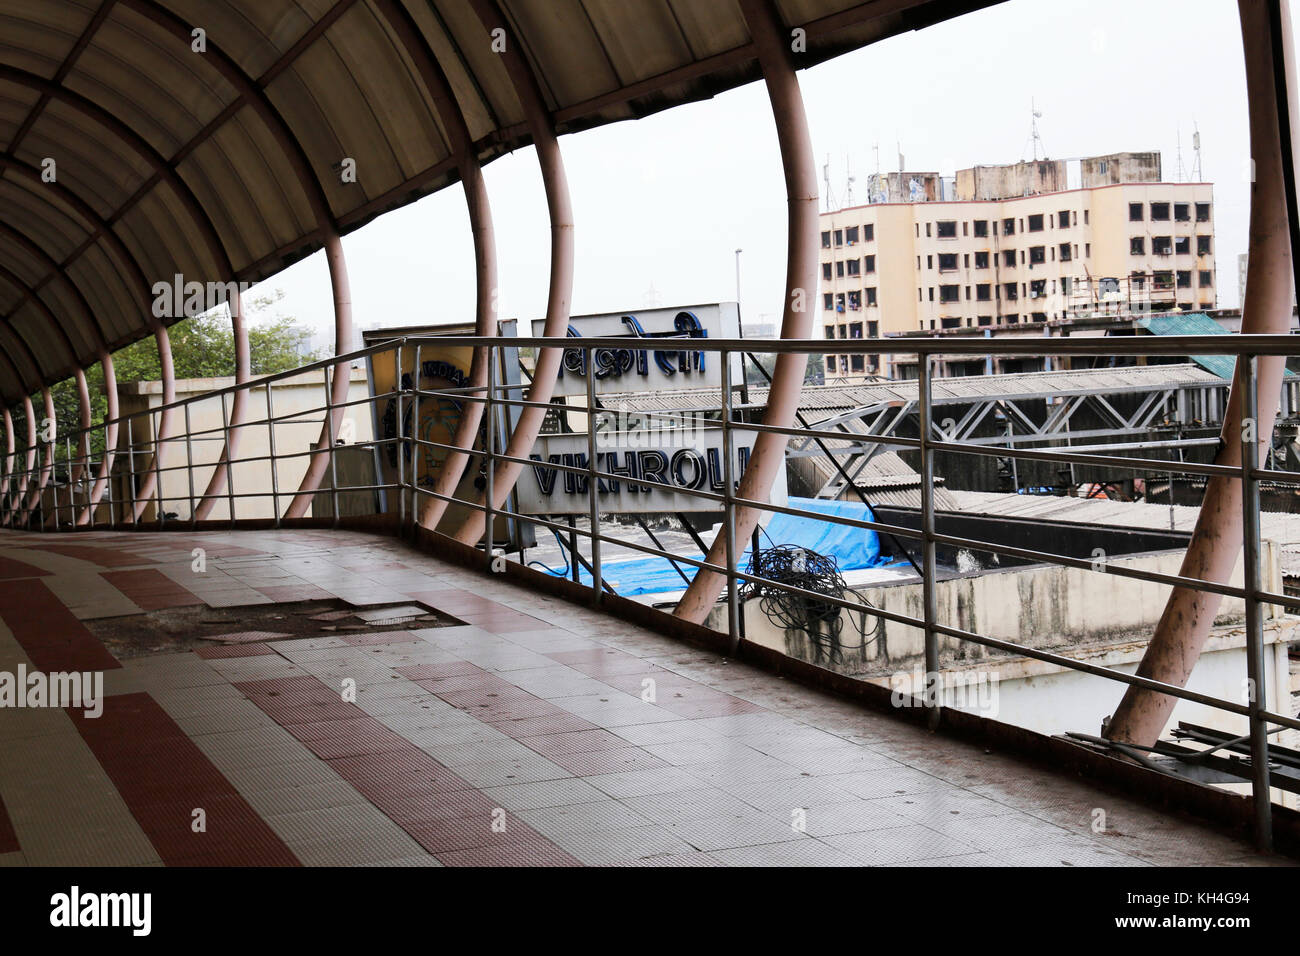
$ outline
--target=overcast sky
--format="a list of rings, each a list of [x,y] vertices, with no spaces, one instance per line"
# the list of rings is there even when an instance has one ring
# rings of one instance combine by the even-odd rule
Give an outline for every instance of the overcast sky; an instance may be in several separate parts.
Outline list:
[[[1200,129],[1203,180],[1214,183],[1219,305],[1238,306],[1237,255],[1246,249],[1249,203],[1244,71],[1236,2],[1229,0],[1012,0],[999,6],[871,46],[799,73],[819,169],[830,157],[833,192],[843,201],[847,159],[858,177],[855,202],[865,199],[865,177],[878,168],[895,169],[900,145],[909,170],[941,170],[1030,159],[1031,99],[1042,114],[1039,131],[1048,158],[1061,159],[1126,150],[1161,150],[1165,179],[1177,179],[1179,131],[1185,179],[1193,179],[1193,126]],[[776,322],[783,297],[786,207],[778,149],[765,88],[760,82],[702,103],[561,138],[574,204],[576,255],[574,314],[638,309],[735,299],[735,248],[743,248],[740,300],[745,323]],[[458,184],[387,215],[345,238],[357,327],[471,322],[474,314],[473,259],[463,193]],[[530,147],[486,166],[500,258],[500,306],[502,318],[535,319],[545,314],[550,229],[535,155]],[[263,283],[287,293],[279,308],[315,329],[333,329],[332,307],[324,258],[319,253]]]

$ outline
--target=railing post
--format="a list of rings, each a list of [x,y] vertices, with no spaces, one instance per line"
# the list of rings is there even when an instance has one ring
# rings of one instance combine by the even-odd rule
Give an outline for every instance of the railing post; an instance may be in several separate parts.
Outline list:
[[[150,419],[154,450],[153,465],[155,484],[154,494],[157,513],[156,520],[161,530],[165,520],[165,506],[163,496],[161,468],[161,454],[162,450],[161,431],[163,413],[159,412],[156,419],[151,412]]]
[[[421,433],[420,404],[421,354],[421,345],[417,342],[415,348],[413,372],[412,428],[413,434],[411,439],[412,445],[411,507],[411,525],[414,530],[419,523],[418,516],[421,509],[421,503],[419,499],[419,476],[421,452],[419,446]]]
[[[925,705],[929,710],[927,721],[931,730],[937,729],[940,719],[938,634],[934,629],[937,620],[936,555],[933,484],[934,480],[933,453],[930,447],[932,439],[931,372],[929,353],[918,351],[918,405],[921,509],[923,548],[923,573],[922,577],[925,673],[924,677]]]
[[[395,436],[397,467],[397,487],[395,491],[398,505],[399,531],[404,526],[406,510],[405,483],[405,460],[406,447],[403,416],[402,356],[402,345],[400,340],[394,350],[394,363],[395,367],[394,390],[395,416],[396,423]]]
[[[124,518],[129,514],[131,524],[135,524],[135,507],[137,490],[136,485],[134,466],[134,444],[133,433],[134,417],[129,417],[127,421],[127,448],[129,503]]]
[[[279,504],[277,457],[275,437],[275,425],[273,403],[273,385],[270,381],[265,384],[270,475],[272,490],[274,526],[279,529],[281,518],[281,510]]]
[[[108,523],[110,528],[116,524],[113,491],[113,478],[111,466],[105,468],[105,474],[104,493],[107,497]],[[106,421],[104,425],[104,456],[107,461],[116,452],[116,448],[110,448],[108,441],[109,435],[109,426]],[[91,508],[89,525],[94,526],[95,509]],[[93,481],[92,483],[92,495],[93,493]]]
[[[485,533],[484,542],[487,567],[491,572],[493,560],[495,522],[494,499],[495,469],[495,417],[494,392],[496,380],[496,367],[497,355],[494,347],[489,347],[487,356],[488,364],[483,419],[484,429],[485,479]]]
[[[236,502],[233,478],[232,448],[230,426],[234,406],[233,397],[228,411],[226,399],[227,395],[223,392],[221,396],[222,422],[223,428],[224,450],[228,507],[232,529],[236,520]]]
[[[599,510],[596,465],[597,443],[596,439],[597,417],[594,367],[595,363],[595,350],[589,347],[586,351],[587,360],[585,364],[588,426],[588,479],[589,513],[591,536],[593,588],[596,602],[602,601],[603,581],[599,535]]]
[[[187,470],[187,480],[191,518],[191,528],[195,527],[197,523],[197,509],[195,501],[195,489],[193,471],[194,466],[193,457],[193,437],[190,405],[188,401],[183,407],[184,413],[184,424]]]
[[[328,449],[331,480],[332,520],[332,527],[337,528],[339,521],[339,507],[336,452],[336,444],[333,395],[332,388],[339,374],[337,366],[324,366],[324,377],[327,414]],[[350,376],[350,364],[344,363],[348,365],[344,373]],[[315,513],[313,508],[313,518]]]
[[[1270,789],[1269,750],[1266,721],[1261,719],[1260,712],[1267,709],[1267,675],[1265,666],[1261,609],[1258,597],[1261,588],[1259,491],[1256,473],[1259,463],[1259,443],[1269,438],[1258,433],[1257,356],[1242,354],[1238,359],[1240,388],[1243,399],[1243,420],[1241,430],[1241,467],[1243,526],[1243,588],[1246,593],[1245,603],[1249,722],[1252,773],[1252,791],[1255,813],[1257,845],[1262,852],[1272,852],[1272,809]]]
[[[740,643],[740,610],[737,591],[734,511],[733,434],[731,426],[732,406],[732,384],[729,352],[723,350],[719,356],[722,386],[721,405],[723,491],[725,548],[727,572],[728,629],[730,654],[734,656]]]

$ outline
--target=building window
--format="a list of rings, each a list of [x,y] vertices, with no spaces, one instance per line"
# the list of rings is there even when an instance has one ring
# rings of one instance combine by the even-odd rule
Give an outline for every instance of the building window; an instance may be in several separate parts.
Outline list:
[[[821,242],[822,248],[831,248],[831,234],[828,230],[821,232]]]
[[[1088,226],[1089,220],[1089,211],[1085,209],[1084,214],[1084,224]]]
[[[877,291],[876,287],[867,287],[865,290],[867,306],[877,306]]]
[[[837,278],[843,278],[845,274],[845,264],[843,260],[835,262],[835,273]]]
[[[1061,210],[1057,215],[1059,228],[1068,228],[1070,225],[1070,210]]]
[[[1046,313],[1036,312],[1031,315],[1031,321],[1036,322],[1045,322],[1047,318]]]
[[[975,285],[976,301],[989,301],[991,298],[991,285],[987,283]]]
[[[1018,324],[1019,319],[1018,314],[1011,313],[1004,316],[1003,320],[1005,324],[1013,325]]]
[[[861,308],[861,293],[857,289],[848,293],[847,305],[850,311],[859,311]]]
[[[952,303],[960,300],[960,285],[943,285],[938,288],[940,293],[939,300],[942,303]]]
[[[1014,267],[1016,264],[1015,250],[1003,250],[1003,265],[1007,267]]]
[[[961,328],[961,317],[944,317],[940,319],[942,328],[946,329]]]
[[[847,274],[850,276],[859,276],[861,271],[861,259],[854,258],[846,261]]]
[[[1065,262],[1071,261],[1072,257],[1071,252],[1071,244],[1067,242],[1059,244],[1059,257],[1060,261]]]
[[[864,267],[864,272],[869,273],[874,273],[876,269],[875,263],[876,257],[873,255],[864,256],[865,260]]]
[[[929,301],[934,302],[934,287],[929,287],[928,291]]]
[[[1142,203],[1129,203],[1129,221],[1143,221],[1144,217],[1144,207]]]
[[[824,309],[829,311],[833,309],[833,294],[829,293],[824,293]]]
[[[1042,246],[1034,246],[1029,249],[1029,260],[1031,264],[1041,264],[1046,262],[1046,247]]]
[[[992,316],[986,315],[980,315],[978,318],[978,325],[982,327],[990,326],[992,323]]]
[[[863,235],[864,241],[874,241],[874,224],[868,223],[863,226]]]
[[[859,228],[857,227],[846,227],[845,232],[845,239],[848,244],[853,245],[858,242]]]
[[[1030,282],[1029,298],[1043,298],[1046,294],[1046,279],[1035,280]]]
[[[853,339],[861,339],[863,336],[863,324],[860,322],[853,322],[849,324],[849,337]]]
[[[1130,254],[1138,256],[1145,255],[1145,237],[1137,236],[1139,237],[1131,237],[1130,242]]]
[[[933,269],[933,255],[926,255],[926,269]]]
[[[854,354],[850,356],[851,370],[855,372],[865,372],[864,361],[864,356],[860,354]]]
[[[822,263],[822,275],[823,279],[828,281],[832,279],[832,263],[828,262]]]
[[[845,294],[841,293],[836,295],[835,299],[836,311],[842,314],[845,310],[845,303],[846,299]]]
[[[1177,286],[1180,288],[1191,288],[1191,271],[1180,271],[1177,272]]]
[[[941,272],[954,271],[958,268],[957,254],[941,254],[938,256],[939,264],[939,269]]]
[[[1013,301],[1018,298],[1018,287],[1016,283],[1012,282],[1013,283],[1005,283],[1003,287],[1004,297],[1008,300]]]
[[[957,238],[957,221],[938,221],[936,224],[936,234],[939,239]]]
[[[1212,272],[1208,270],[1200,270],[1198,277],[1200,287],[1207,287],[1213,285],[1213,279]]]
[[[1170,271],[1157,271],[1152,273],[1152,281],[1153,289],[1161,291],[1165,291],[1173,288],[1173,273]]]
[[[986,237],[989,235],[988,222],[987,220],[977,220],[973,222],[973,235],[976,237]]]
[[[1003,227],[1003,235],[1007,236],[1015,234],[1015,218],[1005,218],[1002,223]]]
[[[1150,217],[1152,221],[1168,221],[1170,217],[1170,204],[1166,202],[1160,203],[1150,203]]]
[[[1130,290],[1142,290],[1145,285],[1145,276],[1142,272],[1134,272],[1130,273]]]
[[[1208,222],[1210,218],[1210,203],[1206,202],[1199,202],[1195,204],[1197,222]]]
[[[1180,222],[1188,222],[1191,218],[1190,206],[1186,203],[1174,203],[1174,220]]]
[[[1184,236],[1175,238],[1175,253],[1181,255],[1190,254],[1190,237]]]
[[[1211,254],[1211,236],[1197,236],[1197,255],[1207,255]]]
[[[1044,217],[1041,213],[1028,216],[1028,231],[1033,232],[1043,231],[1044,227]]]
[[[868,321],[867,328],[868,337],[873,339],[878,337],[879,333],[878,327],[879,323],[876,321]]]
[[[974,253],[974,263],[976,269],[985,269],[989,268],[989,253],[986,251]]]
[[[1152,237],[1152,254],[1159,256],[1167,256],[1172,254],[1172,237],[1166,236]]]

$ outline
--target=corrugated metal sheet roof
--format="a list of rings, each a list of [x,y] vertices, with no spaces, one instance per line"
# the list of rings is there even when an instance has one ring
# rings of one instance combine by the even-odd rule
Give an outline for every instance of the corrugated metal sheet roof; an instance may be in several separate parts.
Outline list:
[[[1136,324],[1156,335],[1166,336],[1231,334],[1206,313],[1193,312],[1177,314],[1163,314],[1137,319]],[[1235,357],[1218,355],[1190,356],[1195,363],[1223,379],[1231,379],[1235,373]]]

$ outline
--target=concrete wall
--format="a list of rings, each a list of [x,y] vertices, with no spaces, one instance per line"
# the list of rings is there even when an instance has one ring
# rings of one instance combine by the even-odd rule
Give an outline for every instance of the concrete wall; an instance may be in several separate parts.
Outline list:
[[[1076,649],[1082,645],[1128,641],[1149,636],[1163,612],[1171,588],[1164,585],[1070,567],[1035,565],[1008,570],[975,572],[951,577],[937,582],[938,621],[949,626],[1038,649]],[[907,670],[924,657],[924,637],[920,628],[845,611],[841,637],[845,659],[833,668],[849,674],[870,674],[885,668]],[[804,660],[818,661],[818,647],[799,631],[788,632],[772,622],[756,600],[745,603],[746,639]],[[922,587],[917,583],[861,587],[856,593],[871,606],[918,619],[924,616]],[[1174,551],[1110,559],[1110,565],[1177,574],[1183,553]],[[951,663],[986,659],[990,653],[984,646],[941,636],[941,660]],[[1282,593],[1278,546],[1266,540],[1261,555],[1267,589]],[[1230,625],[1244,619],[1243,602],[1225,597],[1215,621]],[[853,650],[865,625],[870,644],[860,650]],[[1240,567],[1234,572],[1233,583],[1240,584]],[[1265,609],[1272,616],[1281,616],[1280,609]]]
[[[306,453],[319,438],[324,412],[312,411],[326,404],[322,375],[319,370],[279,380],[273,384],[271,400],[275,418],[274,435],[279,512],[285,511],[310,462]],[[221,397],[201,398],[189,405],[189,432],[210,432],[187,441],[180,438],[163,443],[161,490],[165,512],[187,521],[192,516],[190,477],[186,470],[187,454],[193,462],[193,495],[202,496],[222,451],[224,416]],[[238,460],[269,456],[271,439],[267,423],[266,386],[251,388],[247,401],[246,424],[241,427],[236,460],[231,466],[234,493],[241,495],[235,502],[237,519],[269,518],[276,514],[270,462]],[[132,415],[130,441],[136,452],[134,467],[144,468],[152,452],[154,417],[142,413],[162,404],[162,389],[160,381],[123,384],[119,389],[122,415]],[[349,445],[372,441],[373,429],[365,368],[358,367],[351,370],[349,401],[363,401],[348,408],[341,434]],[[113,517],[122,520],[121,502],[127,497],[131,479],[126,453],[128,432],[124,426],[114,470]],[[234,385],[233,378],[181,379],[175,384],[178,401]],[[218,498],[209,517],[214,520],[230,518],[227,497]],[[187,429],[182,409],[175,412],[175,434]],[[101,502],[96,520],[109,521],[109,504]],[[67,488],[59,491],[64,518],[67,513]],[[155,520],[155,504],[151,501],[143,520]],[[328,472],[321,487],[329,485]]]

